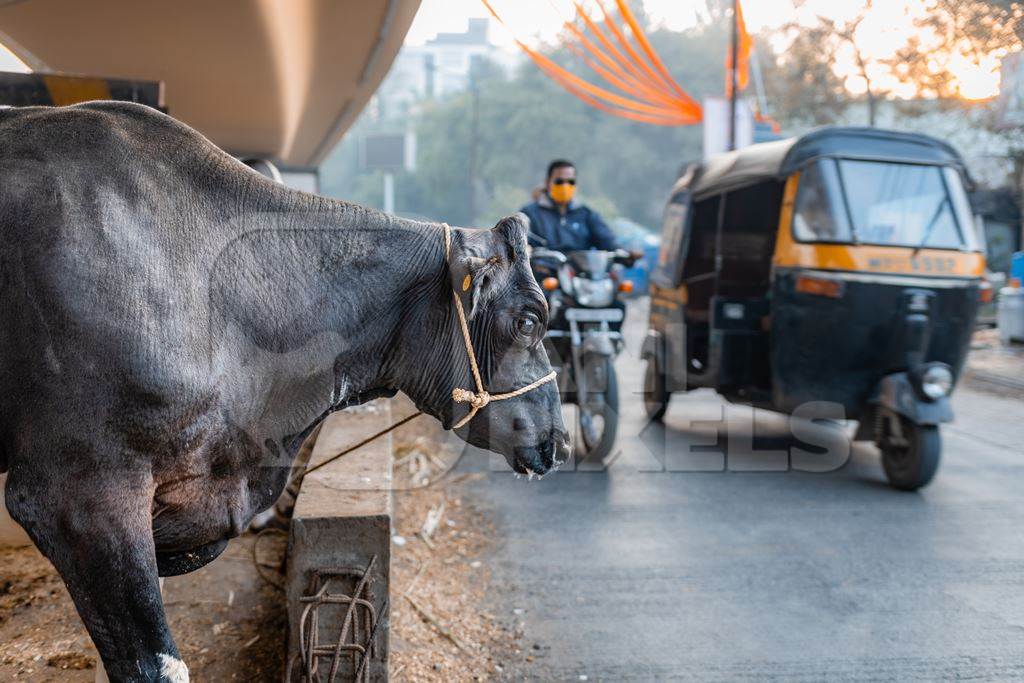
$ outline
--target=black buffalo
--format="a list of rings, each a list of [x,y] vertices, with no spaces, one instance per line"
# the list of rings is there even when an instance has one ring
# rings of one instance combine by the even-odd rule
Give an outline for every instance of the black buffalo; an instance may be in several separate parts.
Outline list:
[[[511,217],[490,230],[452,229],[452,249],[446,258],[442,226],[405,220],[361,207],[287,189],[251,171],[191,129],[153,110],[133,104],[92,103],[64,108],[0,109],[0,472],[9,471],[5,497],[10,512],[60,572],[113,680],[184,680],[189,677],[166,623],[157,577],[195,569],[210,560],[260,512],[272,505],[289,478],[293,457],[304,437],[331,411],[401,391],[449,428],[466,414],[468,405],[452,403],[452,388],[475,389],[451,298],[455,287],[471,314],[471,334],[487,388],[494,393],[520,388],[551,371],[540,341],[548,315],[543,297],[529,270],[524,225]],[[551,382],[517,398],[490,404],[458,432],[467,442],[501,452],[517,471],[545,473],[564,452],[565,439],[556,387]]]

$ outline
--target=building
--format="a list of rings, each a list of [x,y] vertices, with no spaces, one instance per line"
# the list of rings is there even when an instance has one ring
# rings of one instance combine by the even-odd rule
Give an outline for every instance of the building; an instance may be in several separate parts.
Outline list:
[[[470,86],[474,65],[483,60],[488,60],[509,71],[518,63],[519,54],[493,44],[489,38],[490,21],[485,18],[469,18],[465,32],[441,32],[421,46],[406,45],[402,49],[378,94],[379,115],[383,118],[403,115],[415,102],[424,99],[441,98],[467,90]]]

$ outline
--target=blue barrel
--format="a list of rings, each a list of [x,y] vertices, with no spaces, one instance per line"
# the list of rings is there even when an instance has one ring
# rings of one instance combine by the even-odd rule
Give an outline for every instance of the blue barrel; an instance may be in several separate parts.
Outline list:
[[[1024,252],[1017,252],[1012,255],[1011,262],[1011,268],[1010,277],[1019,279],[1024,284]]]

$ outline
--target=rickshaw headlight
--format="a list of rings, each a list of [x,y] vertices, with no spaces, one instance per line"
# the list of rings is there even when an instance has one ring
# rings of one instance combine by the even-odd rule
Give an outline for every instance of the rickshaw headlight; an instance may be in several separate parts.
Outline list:
[[[928,398],[932,400],[936,400],[949,395],[953,387],[953,375],[950,369],[944,365],[931,365],[925,370],[920,379],[920,385],[922,393]]]
[[[573,277],[573,291],[580,306],[592,308],[598,308],[610,305],[614,298],[614,282],[609,278],[595,280],[579,277]]]

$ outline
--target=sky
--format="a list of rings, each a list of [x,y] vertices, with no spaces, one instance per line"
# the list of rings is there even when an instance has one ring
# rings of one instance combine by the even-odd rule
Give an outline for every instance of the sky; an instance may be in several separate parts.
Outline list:
[[[514,50],[513,35],[530,43],[553,40],[557,35],[561,22],[572,16],[572,0],[490,0],[509,27],[493,26],[490,34],[495,43]],[[912,35],[921,33],[913,21],[926,13],[923,0],[887,0],[875,3],[869,15],[861,25],[858,37],[869,57],[881,59],[890,57]],[[744,17],[751,33],[777,28],[794,20],[806,25],[814,23],[819,15],[842,21],[852,18],[863,4],[860,0],[803,0],[798,8],[793,0],[746,0],[743,4]],[[489,16],[480,0],[423,0],[406,42],[418,46],[441,31],[464,31],[468,18]],[[983,99],[997,94],[999,82],[999,57],[994,55],[977,66],[965,59],[954,60],[950,68],[957,77],[961,95],[969,99]],[[641,3],[656,23],[678,31],[694,25],[705,6],[704,0],[630,0]],[[837,55],[839,72],[851,92],[862,93],[866,84],[857,74],[852,50],[845,50]],[[872,75],[879,85],[901,97],[913,96],[913,88],[896,82],[881,66],[876,66]]]

